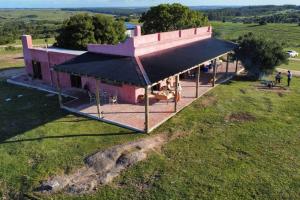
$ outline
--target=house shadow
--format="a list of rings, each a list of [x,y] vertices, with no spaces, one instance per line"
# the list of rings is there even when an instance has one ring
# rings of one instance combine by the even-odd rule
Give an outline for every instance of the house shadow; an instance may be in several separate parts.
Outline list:
[[[82,116],[72,115],[68,112],[60,109],[58,102],[57,96],[49,96],[48,93],[38,91],[31,89],[25,89],[22,87],[11,85],[0,80],[0,91],[1,89],[0,98],[0,144],[35,141],[49,139],[67,138],[82,137],[94,137],[117,136],[134,134],[137,132],[131,131],[120,131],[104,133],[87,133],[60,135],[35,137],[17,140],[11,141],[9,139],[13,138],[35,129],[43,126],[49,123],[55,123],[55,126],[62,126],[66,123],[72,123],[90,121],[95,121],[94,119],[86,118]]]
[[[53,139],[70,138],[87,137],[99,137],[114,136],[131,135],[138,133],[133,131],[132,132],[128,132],[112,133],[102,133],[96,134],[98,133],[92,134],[79,134],[63,135],[47,136],[31,138],[17,140],[9,141],[1,141],[0,144],[20,143],[22,142],[39,141],[45,140],[48,139]]]

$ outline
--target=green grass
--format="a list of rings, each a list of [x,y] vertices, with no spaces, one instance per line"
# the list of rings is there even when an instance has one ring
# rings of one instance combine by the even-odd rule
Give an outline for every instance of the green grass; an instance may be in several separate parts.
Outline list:
[[[297,61],[291,60],[290,59],[289,64],[284,64],[278,67],[285,69],[292,70],[300,71],[300,61]]]
[[[11,68],[19,67],[23,67],[24,66],[24,62],[22,53],[22,49],[21,48],[17,48],[14,50],[7,51],[3,48],[0,48],[0,70]]]
[[[46,45],[45,40],[46,39],[33,39],[33,45]],[[22,41],[19,39],[20,40],[16,40],[15,43],[11,43],[4,46],[7,46],[22,45]],[[48,45],[51,45],[55,43],[55,38],[49,38],[48,41]]]
[[[13,86],[0,81],[0,113],[1,111],[0,121],[0,198],[6,192],[10,191],[12,196],[17,191],[29,192],[35,186],[43,179],[57,173],[69,172],[73,169],[82,165],[82,159],[87,155],[99,149],[104,149],[110,146],[126,142],[143,136],[121,128],[92,120],[68,114],[59,109],[56,96],[52,97],[47,97],[45,93]],[[11,102],[4,102],[8,98],[12,98]],[[21,94],[21,98],[16,97]]]
[[[300,175],[300,141],[299,137],[300,125],[300,79],[294,77],[290,91],[280,93],[265,91],[257,91],[256,82],[234,81],[216,88],[184,110],[160,127],[152,134],[161,133],[171,134],[177,132],[188,133],[188,136],[172,141],[164,147],[161,153],[152,153],[148,159],[125,172],[111,184],[100,188],[95,194],[83,196],[68,196],[61,194],[42,198],[57,199],[255,199],[299,199]],[[10,191],[11,195],[21,192],[31,195],[31,190],[38,185],[39,181],[58,173],[68,173],[82,165],[82,159],[87,155],[97,150],[138,138],[144,135],[114,135],[104,136],[105,133],[127,133],[128,131],[117,127],[84,118],[71,115],[59,110],[56,97],[46,97],[44,93],[12,86],[5,83],[0,83],[0,113],[1,140],[0,149],[0,191]],[[244,112],[256,117],[254,121],[239,122],[226,120],[230,114]],[[2,102],[9,97],[14,99],[10,102]],[[23,98],[15,98],[19,94],[24,94]]]
[[[82,12],[76,11],[63,11],[59,9],[6,9],[4,10],[0,10],[0,16],[1,16],[0,20],[0,24],[8,21],[17,20],[27,21],[36,20],[43,20],[58,21],[62,21],[77,13],[82,13]],[[88,12],[84,12],[85,13],[90,13]]]
[[[228,40],[234,40],[243,35],[249,32],[253,32],[253,33],[262,35],[266,38],[275,40],[279,42],[285,43],[286,50],[296,50],[300,53],[300,26],[297,24],[269,24],[262,26],[255,24],[247,24],[227,22],[226,23],[220,22],[212,22],[212,26],[221,33],[221,38]]]

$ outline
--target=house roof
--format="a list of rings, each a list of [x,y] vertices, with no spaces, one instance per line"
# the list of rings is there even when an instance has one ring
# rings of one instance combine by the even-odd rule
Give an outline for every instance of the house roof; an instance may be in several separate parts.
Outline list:
[[[149,54],[141,56],[139,56],[140,64],[136,62],[136,58],[132,57],[117,56],[111,55],[99,54],[88,52],[62,64],[54,67],[54,70],[79,75],[85,75],[108,80],[132,84],[138,86],[150,85],[159,81],[187,70],[197,65],[213,59],[234,49],[236,45],[233,43],[211,38],[180,46]],[[145,73],[151,83],[145,80]]]
[[[60,65],[55,66],[53,70],[57,71],[73,74],[84,76],[89,76],[101,79],[120,82],[134,85],[139,86],[145,86],[146,83],[138,66],[134,57],[115,56],[111,55],[99,54],[88,52],[76,57],[75,58]]]
[[[215,58],[228,52],[235,48],[236,44],[229,42],[212,38],[192,43],[182,46],[164,50],[162,51],[140,56],[140,60],[147,75],[151,83],[155,83],[166,78],[177,74],[195,66]]]

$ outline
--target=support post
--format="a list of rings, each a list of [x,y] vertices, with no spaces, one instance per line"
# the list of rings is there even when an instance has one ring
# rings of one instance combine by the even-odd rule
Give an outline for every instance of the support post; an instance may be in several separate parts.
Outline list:
[[[238,71],[238,62],[239,62],[237,58],[236,60],[236,64],[235,73],[239,72]]]
[[[178,89],[179,81],[179,75],[176,75],[175,80],[175,94],[174,109],[175,114],[177,111],[177,105],[178,101],[177,103],[179,93]]]
[[[145,86],[144,91],[145,89],[144,94],[145,110],[145,132],[148,133],[149,133],[149,99],[148,90],[148,86]]]
[[[97,78],[95,82],[95,86],[96,92],[95,90],[96,96],[96,102],[98,117],[101,118],[102,116],[100,110],[100,96],[99,85],[99,81]]]
[[[229,65],[229,61],[230,57],[229,52],[227,55],[226,68],[226,78],[228,75]]]
[[[196,84],[196,98],[200,97],[199,96],[199,87],[200,73],[200,65],[197,69]]]
[[[213,74],[212,87],[216,86],[215,85],[216,79],[216,59],[214,59],[213,64]]]
[[[59,104],[61,108],[63,107],[62,98],[62,93],[61,95],[62,91],[60,83],[59,73],[57,72],[56,71],[57,84],[57,88],[58,94]]]

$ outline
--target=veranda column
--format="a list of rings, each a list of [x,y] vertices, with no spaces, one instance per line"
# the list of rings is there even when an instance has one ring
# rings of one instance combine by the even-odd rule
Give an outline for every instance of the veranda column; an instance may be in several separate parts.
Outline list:
[[[215,85],[216,79],[216,67],[217,63],[216,65],[216,59],[214,59],[213,64],[213,76],[212,87],[216,86]]]
[[[200,73],[200,65],[197,69],[196,84],[196,98],[200,97],[199,96],[199,87]]]
[[[58,95],[59,103],[60,107],[63,107],[62,98],[61,92],[62,93],[60,82],[59,74],[60,73],[56,72],[57,83],[57,87]]]
[[[96,102],[98,117],[101,118],[102,116],[101,117],[100,106],[100,96],[99,85],[99,81],[97,78],[95,82],[95,86],[96,92],[95,90],[96,96]]]
[[[226,69],[226,76],[228,76],[229,65],[229,61],[230,55],[228,52],[227,56]]]
[[[174,109],[175,114],[177,111],[177,105],[178,101],[177,103],[178,98],[178,94],[179,96],[178,91],[179,77],[179,75],[176,75],[175,80],[175,94]]]
[[[236,64],[235,73],[239,72],[238,71],[238,62],[239,62],[237,58],[236,60]]]
[[[148,133],[149,133],[149,99],[148,90],[148,86],[145,86],[144,91],[145,89],[144,94],[145,110],[145,132]]]

